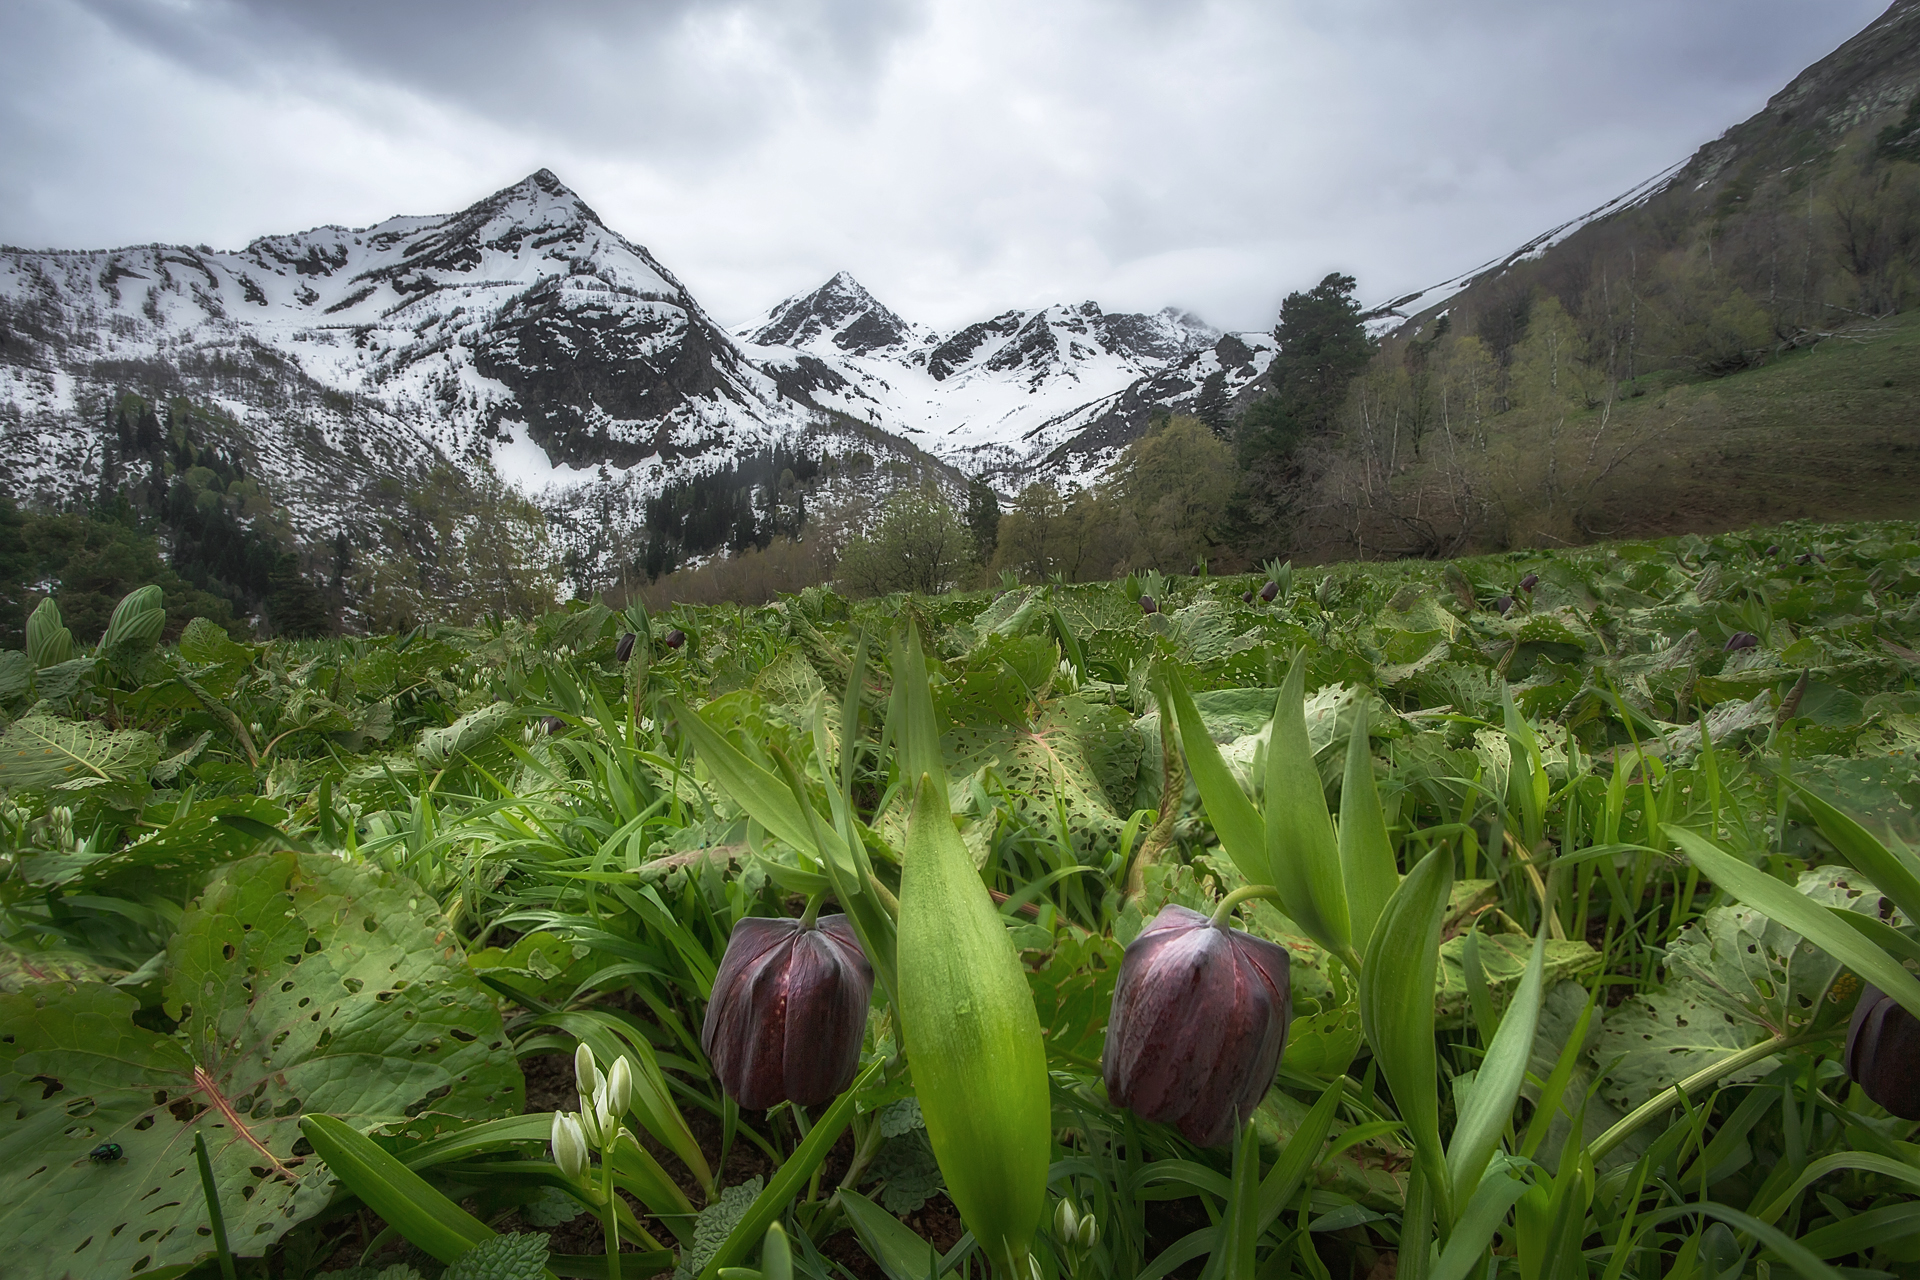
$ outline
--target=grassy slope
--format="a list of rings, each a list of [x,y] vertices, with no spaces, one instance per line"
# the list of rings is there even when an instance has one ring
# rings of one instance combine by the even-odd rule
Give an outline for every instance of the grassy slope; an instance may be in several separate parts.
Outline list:
[[[1833,339],[1750,372],[1634,398],[1615,411],[1629,430],[1657,424],[1662,431],[1618,471],[1607,506],[1629,535],[1716,531],[1792,518],[1841,520],[1920,517],[1920,312],[1863,327],[1855,339]]]

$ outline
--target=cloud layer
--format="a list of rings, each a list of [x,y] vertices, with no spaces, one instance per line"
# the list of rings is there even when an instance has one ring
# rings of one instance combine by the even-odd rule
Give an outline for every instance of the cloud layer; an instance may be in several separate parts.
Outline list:
[[[1517,0],[1216,0],[1062,0],[1044,5],[998,0],[548,0],[26,0],[12,10],[0,51],[0,241],[37,247],[91,248],[146,241],[243,243],[256,235],[455,209],[542,166],[554,169],[617,230],[651,247],[723,321],[739,321],[845,267],[908,318],[948,326],[1012,306],[1094,298],[1111,307],[1185,306],[1226,327],[1266,327],[1284,293],[1337,268],[1357,275],[1366,298],[1383,298],[1449,277],[1613,196],[1750,114],[1795,74],[1876,17],[1884,0],[1622,0],[1604,6]]]

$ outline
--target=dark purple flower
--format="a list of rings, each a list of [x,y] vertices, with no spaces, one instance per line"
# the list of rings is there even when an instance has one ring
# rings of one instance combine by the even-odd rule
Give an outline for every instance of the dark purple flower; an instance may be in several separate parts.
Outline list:
[[[1269,603],[1275,599],[1279,591],[1277,583],[1270,580],[1264,584],[1259,593],[1262,600]]]
[[[1752,633],[1741,631],[1733,634],[1724,645],[1724,651],[1729,652],[1754,648],[1759,644],[1758,637]]]
[[[1907,1120],[1920,1120],[1920,1021],[1883,992],[1870,985],[1863,988],[1851,1022],[1843,1058],[1847,1074],[1874,1101],[1894,1115]]]
[[[1539,581],[1539,575],[1536,573],[1529,573],[1522,578],[1519,584],[1520,588],[1529,593],[1533,592]]]
[[[668,632],[664,638],[664,642],[669,648],[678,650],[686,643],[685,633],[679,629],[673,629]]]
[[[801,920],[745,917],[735,925],[716,976],[700,1040],[726,1093],[744,1109],[763,1110],[785,1100],[805,1106],[828,1102],[848,1087],[856,1071],[874,975],[844,915],[831,915],[808,927]]]
[[[1152,596],[1142,594],[1138,599],[1143,614],[1152,614],[1158,612],[1158,605]]]
[[[1765,554],[1769,557],[1774,557],[1779,555],[1781,548],[1777,545],[1769,545],[1766,549]]]
[[[1197,1146],[1217,1146],[1230,1141],[1238,1122],[1248,1118],[1271,1084],[1285,1044],[1289,1020],[1290,962],[1283,947],[1237,930],[1214,926],[1207,915],[1169,904],[1125,950],[1114,992],[1102,1061],[1109,1099],[1148,1120],[1172,1125]]]
[[[1509,613],[1514,603],[1514,598],[1510,595],[1503,595],[1495,600],[1492,608],[1504,616]]]
[[[627,632],[622,635],[617,644],[615,652],[616,662],[623,664],[630,659],[636,639],[636,634],[632,632]]]
[[[568,726],[566,721],[558,716],[548,715],[543,718],[542,723],[545,732],[550,735],[564,731]]]
[[[1247,591],[1241,596],[1243,603],[1250,604],[1254,598],[1254,593],[1251,591]]]

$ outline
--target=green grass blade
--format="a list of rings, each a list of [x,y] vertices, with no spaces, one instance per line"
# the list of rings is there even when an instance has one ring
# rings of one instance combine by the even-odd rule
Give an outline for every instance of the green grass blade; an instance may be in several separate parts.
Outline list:
[[[1850,863],[1868,877],[1912,921],[1920,922],[1920,868],[1910,854],[1906,856],[1891,849],[1859,823],[1798,782],[1788,778],[1787,784],[1812,814],[1820,829]]]
[[[1431,1273],[1429,1280],[1467,1280],[1481,1262],[1488,1244],[1504,1222],[1509,1211],[1528,1188],[1528,1184],[1510,1176],[1496,1175],[1481,1182],[1462,1214]]]
[[[409,1241],[441,1262],[452,1263],[476,1244],[495,1235],[492,1230],[443,1195],[396,1158],[338,1118],[311,1113],[301,1118],[300,1129],[334,1176],[374,1212]]]
[[[774,1173],[700,1273],[701,1280],[713,1280],[720,1268],[738,1265],[753,1248],[826,1159],[837,1140],[852,1120],[857,1096],[878,1075],[886,1060],[876,1058],[820,1117],[794,1152]]]
[[[852,857],[843,846],[827,851],[815,843],[813,831],[791,790],[779,778],[747,757],[695,712],[674,698],[665,698],[664,702],[714,779],[727,795],[777,838],[822,862],[830,857],[844,863]],[[838,845],[839,837],[827,832],[823,838]]]

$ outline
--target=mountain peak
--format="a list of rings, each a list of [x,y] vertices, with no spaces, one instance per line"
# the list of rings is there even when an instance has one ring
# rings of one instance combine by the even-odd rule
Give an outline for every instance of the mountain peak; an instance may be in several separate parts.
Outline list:
[[[910,343],[916,338],[911,326],[873,297],[848,271],[842,270],[813,292],[781,303],[768,314],[766,322],[752,331],[747,340],[756,344],[804,347],[826,341],[840,351],[856,355]]]

